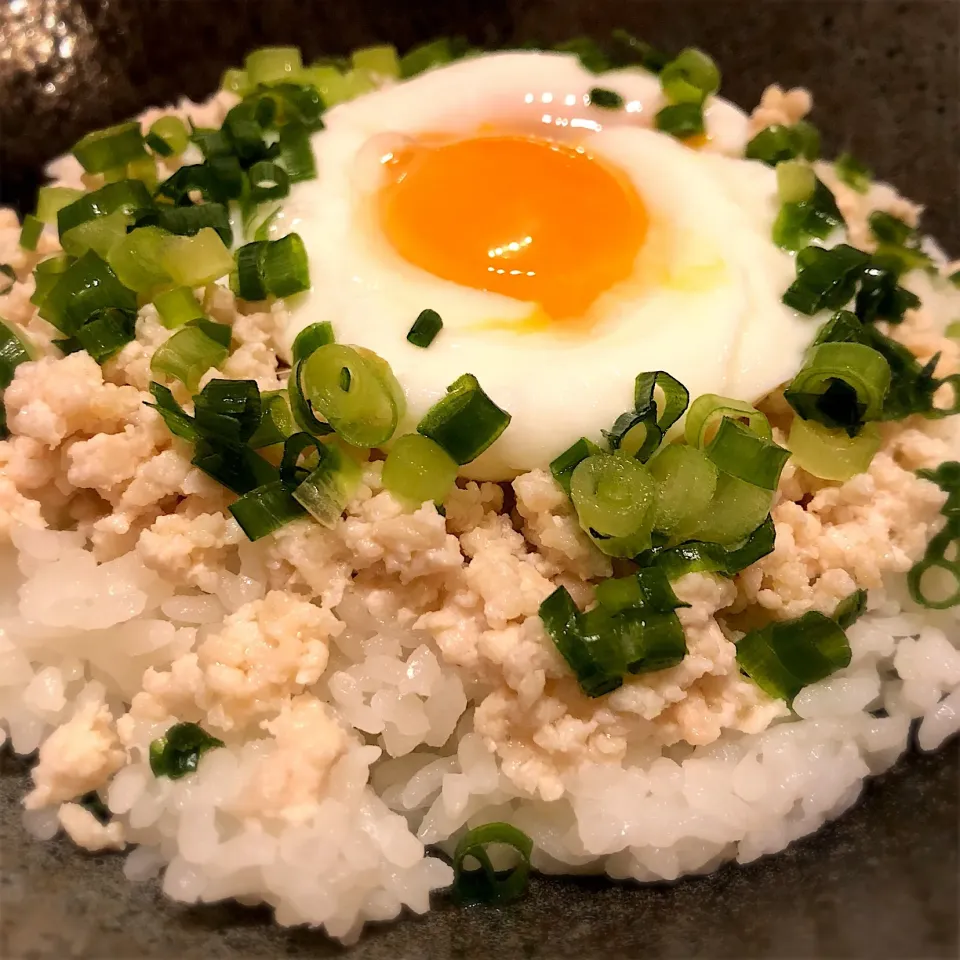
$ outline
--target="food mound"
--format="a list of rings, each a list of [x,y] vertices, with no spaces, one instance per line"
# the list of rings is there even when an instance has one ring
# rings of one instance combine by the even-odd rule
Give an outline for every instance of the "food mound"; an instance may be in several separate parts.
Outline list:
[[[443,39],[398,56],[388,45],[305,66],[295,48],[256,50],[208,102],[150,110],[137,120],[89,134],[52,166],[33,215],[2,211],[0,521],[6,583],[0,634],[0,732],[21,755],[39,750],[23,822],[41,840],[62,830],[86,850],[123,850],[129,880],[157,877],[176,900],[270,903],[280,924],[312,924],[349,943],[367,922],[428,910],[432,890],[503,902],[522,895],[530,870],[667,881],[777,851],[852,805],[866,777],[889,768],[912,737],[931,750],[960,728],[959,523],[960,271],[918,227],[920,211],[850,156],[823,161],[807,91],[769,87],[750,116],[718,96],[720,70],[702,50],[665,55],[619,30],[604,44],[578,39],[555,50],[480,51]]]

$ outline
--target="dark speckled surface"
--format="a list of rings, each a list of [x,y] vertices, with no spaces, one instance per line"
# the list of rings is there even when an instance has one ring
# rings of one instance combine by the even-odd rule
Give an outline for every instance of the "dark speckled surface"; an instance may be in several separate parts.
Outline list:
[[[250,45],[296,41],[310,56],[384,39],[404,46],[441,32],[467,32],[475,42],[563,38],[622,25],[668,48],[697,43],[712,52],[724,70],[724,93],[749,107],[769,81],[811,86],[828,153],[847,146],[911,196],[930,206],[925,225],[954,252],[960,252],[960,213],[957,159],[960,153],[960,4],[952,0],[666,0],[662,2],[531,2],[448,0],[409,3],[210,0],[8,0],[0,10],[0,198],[29,208],[41,166],[88,129],[183,93],[201,98]],[[354,957],[360,960],[555,958],[854,958],[866,960],[956,957],[960,953],[959,752],[950,748],[936,756],[911,755],[867,790],[860,804],[837,822],[772,859],[667,886],[616,885],[594,880],[535,880],[530,897],[507,909],[456,910],[440,898],[433,914],[371,929],[350,952],[312,932],[274,929],[266,911],[229,906],[187,907],[163,900],[154,885],[126,886],[119,856],[84,856],[59,839],[42,845],[29,840],[20,826],[18,804],[27,783],[25,762],[0,754],[0,957],[21,960],[155,958]]]

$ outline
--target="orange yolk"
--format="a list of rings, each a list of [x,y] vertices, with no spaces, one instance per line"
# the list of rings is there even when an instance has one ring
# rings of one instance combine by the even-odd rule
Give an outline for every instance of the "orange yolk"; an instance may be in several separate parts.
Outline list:
[[[430,146],[419,144],[400,153],[391,161],[389,182],[380,189],[379,202],[380,227],[393,247],[406,261],[441,278],[469,287],[539,304],[552,320],[581,317],[600,294],[630,276],[647,228],[647,217],[640,199],[625,178],[580,150],[555,143],[519,136],[489,136]]]

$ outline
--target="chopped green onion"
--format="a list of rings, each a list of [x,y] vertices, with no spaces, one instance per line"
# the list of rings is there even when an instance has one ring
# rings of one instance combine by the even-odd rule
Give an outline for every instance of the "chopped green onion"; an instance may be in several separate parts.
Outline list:
[[[258,386],[255,380],[212,379],[194,399],[196,425],[201,434],[218,442],[239,445],[247,442],[257,429],[261,421],[262,405]],[[212,340],[222,336],[215,328],[225,326],[200,320]],[[188,326],[182,333],[193,328]],[[228,337],[230,328],[226,328]]]
[[[832,617],[841,629],[846,630],[856,622],[867,611],[867,590],[859,589],[840,601],[835,609]]]
[[[140,127],[137,120],[96,131],[86,135],[73,147],[72,152],[87,173],[102,173],[111,169],[125,167],[130,162],[143,158],[146,154]]]
[[[653,568],[640,569],[630,576],[619,578],[609,578],[598,583],[596,589],[596,601],[611,614],[617,614],[629,608],[642,608],[649,612],[658,613],[668,613],[680,607],[689,607],[690,605],[679,600],[670,583],[669,579],[661,569]]]
[[[125,177],[143,182],[147,186],[152,190],[156,187],[158,179],[157,166],[156,160],[150,156],[145,156],[142,159],[129,163],[124,170]]]
[[[785,399],[803,420],[813,420],[831,428],[843,428],[853,435],[864,423],[881,418],[885,399],[891,380],[891,370],[886,358],[876,350],[860,343],[819,343],[809,350],[804,365],[785,391]]]
[[[868,221],[871,231],[878,242],[901,246],[914,236],[915,230],[903,220],[884,211],[876,210],[869,214]]]
[[[685,517],[671,535],[673,541],[698,540],[729,546],[740,543],[761,524],[770,511],[773,495],[771,491],[720,471],[713,498],[703,512]]]
[[[435,310],[425,309],[420,313],[407,334],[406,340],[415,346],[423,348],[429,347],[440,331],[443,325],[441,317]]]
[[[915,245],[903,246],[879,243],[873,257],[875,263],[890,270],[899,276],[914,270],[934,270],[932,259],[919,247],[919,240],[915,240]]]
[[[318,91],[312,84],[285,82],[279,82],[261,89],[247,97],[245,103],[253,105],[257,122],[264,128],[278,129],[290,124],[299,124],[311,131],[322,129],[323,125],[322,116],[325,104]]]
[[[317,348],[303,361],[300,386],[306,399],[347,443],[361,447],[377,447],[388,441],[396,429],[400,414],[396,396],[400,389],[388,367],[389,383],[384,373],[353,348],[334,343]],[[342,372],[345,368],[350,375],[347,390],[342,387]]]
[[[841,181],[859,193],[864,194],[869,188],[873,173],[864,165],[854,158],[851,154],[843,152],[834,163],[836,175]]]
[[[83,194],[75,200],[62,206],[57,212],[56,221],[61,239],[79,225],[113,214],[121,214],[125,219],[125,223],[131,223],[135,215],[154,206],[149,192],[141,181],[133,179],[123,179],[113,183],[109,183],[97,190]]]
[[[203,228],[210,227],[216,231],[227,247],[233,243],[232,229],[227,209],[222,203],[208,202],[197,206],[176,207],[164,204],[139,212],[136,219],[136,226],[156,226],[169,233],[181,236],[194,236]]]
[[[57,223],[59,210],[84,196],[84,191],[72,188],[56,186],[41,187],[38,193],[38,198],[36,212],[36,217],[44,223],[53,225]]]
[[[279,471],[281,480],[291,488],[295,487],[306,478],[319,460],[324,454],[326,448],[316,437],[307,432],[295,432],[285,439]],[[300,460],[306,451],[312,459],[310,467],[300,465]]]
[[[727,548],[717,543],[700,541],[687,541],[671,547],[655,547],[636,558],[641,567],[656,566],[661,568],[668,577],[676,579],[690,572],[715,572],[726,577],[732,577],[772,552],[775,546],[775,527],[772,519],[769,515],[763,522],[750,533],[744,541]]]
[[[745,423],[750,430],[758,436],[768,440],[772,439],[772,431],[767,417],[753,406],[742,401],[713,394],[705,394],[696,399],[688,410],[684,428],[687,444],[704,449],[724,418],[728,418]]]
[[[784,465],[789,457],[789,452],[770,440],[760,436],[734,419],[725,416],[720,422],[716,433],[704,450],[720,471],[761,488],[772,491],[776,489]]]
[[[302,70],[302,61],[299,47],[265,47],[257,49],[248,54],[245,61],[245,72],[250,86],[255,87],[260,84],[271,84],[295,79]]]
[[[960,562],[957,558],[960,550],[960,462],[950,461],[940,464],[936,469],[916,471],[919,477],[937,484],[949,496],[940,511],[946,520],[945,525],[930,541],[923,557],[908,573],[908,588],[915,603],[929,609],[948,609],[960,603]]]
[[[288,124],[281,128],[279,136],[279,157],[287,174],[290,184],[315,179],[317,174],[315,160],[309,134],[309,129],[302,123],[296,122]]]
[[[147,292],[169,282],[171,278],[161,265],[165,248],[170,236],[158,227],[145,226],[124,234],[110,249],[106,259],[120,281],[126,286],[138,292]]]
[[[151,361],[151,372],[155,375],[165,375],[181,381],[191,392],[197,389],[200,379],[209,369],[220,366],[229,354],[230,327],[204,320],[198,320],[181,328],[156,349]],[[209,331],[222,326],[226,334],[227,345],[210,335]]]
[[[74,334],[75,338],[97,363],[103,363],[135,338],[136,312],[114,307],[107,307],[95,311]]]
[[[294,498],[289,486],[281,481],[274,481],[249,491],[229,506],[229,510],[250,541],[255,541],[306,515],[306,511]]]
[[[225,746],[224,742],[208,734],[197,723],[181,722],[170,727],[164,736],[151,742],[149,750],[149,763],[155,777],[167,776],[171,779],[178,779],[196,771],[201,757],[209,750]]]
[[[458,37],[450,38],[444,37],[421,45],[410,50],[399,61],[400,77],[404,80],[421,73],[430,68],[451,62],[463,55],[467,47],[465,39]]]
[[[845,429],[832,429],[812,420],[806,420],[798,416],[792,422],[787,444],[795,463],[811,475],[827,480],[844,481],[867,470],[881,443],[881,436],[876,424],[868,423],[852,438]]]
[[[795,159],[816,160],[820,154],[820,136],[815,127],[805,121],[800,121],[791,126],[775,124],[761,130],[750,140],[745,149],[746,158],[760,161],[770,166],[775,166],[782,162]]]
[[[702,513],[709,505],[715,492],[718,479],[718,468],[705,453],[695,447],[682,444],[671,444],[662,450],[647,463],[648,469],[659,485],[659,493],[654,520],[654,529],[667,534],[678,528],[685,519]]]
[[[773,622],[762,628],[748,633],[737,644],[737,660],[742,670],[768,695],[791,702],[804,687],[824,679],[851,662],[851,650],[843,630],[833,619],[815,611],[811,611],[794,620]]]
[[[250,90],[250,84],[245,70],[234,68],[228,68],[224,73],[221,80],[220,89],[236,94],[242,97]]]
[[[0,275],[6,278],[6,281],[0,280],[0,296],[7,296],[17,281],[17,276],[15,271],[11,265],[6,263],[0,263]]]
[[[956,288],[960,289],[960,268],[949,275],[947,279]]]
[[[780,247],[790,250],[797,250],[806,245],[811,238],[827,239],[836,228],[844,226],[845,222],[841,214],[831,191],[819,179],[815,178],[812,191],[805,199],[794,202],[784,203],[775,221],[773,229],[773,240]]]
[[[236,292],[240,298],[251,301],[263,300],[269,293],[280,298],[309,289],[310,282],[306,251],[300,236],[294,233],[275,241],[255,241],[242,247],[237,251]]]
[[[190,194],[197,190],[207,202],[224,203],[241,197],[246,181],[238,159],[233,156],[209,157],[203,164],[183,165],[157,187],[157,195],[168,198],[176,205],[190,204]]]
[[[255,162],[248,171],[250,183],[250,198],[255,204],[282,198],[288,195],[290,182],[287,172],[280,165],[268,160]]]
[[[614,91],[607,89],[598,87],[594,87],[589,92],[589,101],[591,105],[604,109],[609,109],[613,110],[622,108],[624,104],[624,100],[622,96]]]
[[[292,414],[296,423],[304,430],[319,436],[330,434],[334,432],[333,427],[328,423],[317,419],[309,402],[303,394],[302,373],[304,363],[302,359],[294,361],[288,382],[288,397]]]
[[[575,675],[581,688],[587,696],[596,697],[603,696],[622,685],[621,664],[614,661],[614,657],[603,657],[603,647],[595,644],[587,647],[581,634],[579,610],[566,588],[561,586],[548,596],[539,606],[539,615],[547,633]]]
[[[388,453],[383,469],[383,486],[397,497],[417,505],[431,500],[439,506],[453,487],[457,476],[458,465],[436,442],[419,434],[407,434],[396,439]]]
[[[453,859],[455,896],[461,903],[492,902],[505,903],[519,898],[526,890],[530,868],[530,857],[533,846],[531,839],[517,828],[502,822],[486,823],[469,831],[458,842]],[[513,848],[518,856],[518,863],[509,871],[497,873],[493,867],[486,849],[489,844],[501,844]],[[463,865],[469,856],[480,864],[480,870],[467,871]]]
[[[602,452],[599,446],[586,438],[580,438],[550,463],[550,471],[555,481],[561,486],[569,497],[570,491],[570,480],[575,469],[581,462],[589,457]]]
[[[187,148],[189,144],[189,134],[186,127],[180,118],[172,115],[159,118],[153,123],[146,138],[147,145],[151,147],[159,156],[166,157],[182,154]]]
[[[642,462],[646,462],[660,445],[663,435],[656,423],[656,410],[654,406],[641,413],[631,411],[621,414],[614,423],[609,431],[602,431],[603,435],[612,451],[617,451],[626,456],[635,458]]]
[[[315,520],[327,527],[332,527],[342,514],[348,502],[355,494],[361,480],[361,469],[359,463],[332,443],[321,447],[318,465],[293,491],[293,496]]]
[[[379,77],[386,79],[400,77],[400,66],[396,49],[391,45],[377,45],[354,50],[351,55],[351,60],[354,68],[371,72]]]
[[[430,408],[417,426],[417,432],[435,441],[460,465],[468,463],[480,456],[504,432],[511,420],[511,415],[496,405],[482,389],[476,377],[466,373],[447,388],[447,395]]]
[[[13,380],[16,368],[19,364],[32,359],[29,349],[7,322],[0,318],[0,436],[7,436],[6,412],[2,402],[2,394]]]
[[[846,244],[840,244],[829,249],[813,246],[805,247],[797,256],[798,276],[781,298],[784,303],[806,315],[812,315],[824,309],[835,310],[843,308],[853,297],[859,277],[870,260],[869,255]]]
[[[657,405],[656,390],[660,391],[663,397],[656,420],[657,426],[663,435],[676,423],[686,410],[689,402],[689,392],[679,381],[664,371],[653,371],[639,374],[635,379],[634,406],[638,413],[643,414],[650,408],[658,409]]]
[[[201,229],[195,236],[171,236],[164,247],[160,263],[176,285],[193,287],[203,286],[229,273],[234,265],[233,257],[216,231],[209,227]]]
[[[808,163],[798,160],[788,160],[777,164],[776,173],[779,200],[784,204],[794,204],[810,200],[814,193],[817,182],[813,169]]]
[[[241,496],[255,489],[278,479],[278,471],[274,466],[249,447],[216,442],[203,436],[197,442],[192,463],[221,485]]]
[[[74,336],[82,325],[97,311],[104,308],[115,307],[134,313],[137,309],[136,293],[121,284],[109,266],[93,252],[89,252],[68,266],[61,274],[47,295],[40,309],[40,315],[68,336]]]
[[[693,48],[686,48],[673,60],[664,66],[660,73],[661,86],[665,95],[675,104],[702,104],[706,97],[720,89],[720,72],[712,59],[700,50]]]
[[[705,131],[702,104],[689,102],[668,105],[662,108],[654,117],[655,128],[680,140],[684,140],[702,135]]]
[[[294,363],[307,358],[311,354],[318,348],[336,342],[330,321],[321,321],[309,325],[298,333],[292,345],[292,355]]]
[[[656,482],[647,468],[635,459],[616,454],[598,454],[585,459],[574,469],[570,483],[570,495],[578,516],[579,524],[602,552],[614,556],[632,557],[649,548],[656,506]]]
[[[592,650],[602,650],[607,657],[615,656],[620,671],[638,674],[668,669],[680,663],[687,654],[685,635],[679,619],[674,612],[663,613],[653,612],[644,607],[626,610],[619,614],[612,614],[601,605],[581,616],[580,631],[583,644]],[[639,573],[663,575],[658,568],[649,568]]]
[[[59,278],[76,259],[68,255],[62,254],[39,261],[33,272],[35,284],[34,294],[30,297],[30,302],[38,306],[42,306],[47,296]]]
[[[183,286],[155,294],[153,301],[162,324],[169,329],[175,329],[194,320],[206,319],[203,310],[190,287]]]
[[[194,444],[201,437],[193,418],[187,414],[176,400],[168,387],[155,382],[151,382],[150,391],[155,400],[153,404],[146,403],[145,405],[155,409],[163,419],[167,427],[174,435]]]
[[[75,802],[93,815],[98,822],[105,825],[110,822],[112,815],[108,807],[104,804],[96,790],[92,790],[85,794],[77,800]]]
[[[261,393],[261,401],[262,411],[260,423],[248,442],[250,448],[257,449],[284,442],[295,433],[297,429],[290,408],[286,392],[281,390]]]
[[[651,45],[635,37],[622,28],[615,28],[612,33],[607,45],[607,54],[611,67],[627,67],[637,65],[652,73],[659,74],[671,60],[669,56]]]
[[[44,227],[43,221],[31,214],[27,214],[24,218],[19,238],[19,244],[22,249],[29,251],[35,251]]]
[[[582,67],[590,73],[598,74],[607,71],[611,66],[610,58],[594,37],[581,36],[558,43],[554,49],[563,53],[570,53],[576,55]]]
[[[855,313],[865,323],[883,320],[894,324],[902,322],[907,310],[919,308],[921,300],[912,292],[898,285],[897,273],[880,265],[871,263],[863,270],[855,302]]]
[[[78,257],[91,250],[106,260],[111,249],[123,240],[132,217],[119,210],[100,217],[84,222],[63,233],[60,239],[62,247],[67,253]]]

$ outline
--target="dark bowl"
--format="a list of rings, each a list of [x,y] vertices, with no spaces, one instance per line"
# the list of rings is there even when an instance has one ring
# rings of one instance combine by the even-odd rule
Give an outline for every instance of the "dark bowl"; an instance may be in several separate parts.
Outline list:
[[[296,43],[309,57],[383,40],[405,47],[439,34],[464,33],[475,43],[553,42],[583,33],[600,35],[619,25],[668,49],[695,44],[712,52],[724,71],[724,94],[749,108],[769,82],[812,87],[828,156],[847,148],[928,208],[924,226],[954,253],[960,253],[956,159],[960,148],[960,27],[955,0],[639,0],[624,3],[431,0],[404,5],[364,0],[343,4],[287,0],[8,0],[0,14],[0,200],[23,211],[31,209],[43,164],[71,146],[82,133],[184,93],[198,100],[214,89],[224,68],[239,63],[248,48],[269,43]],[[599,880],[534,879],[529,897],[510,908],[456,909],[441,896],[432,915],[369,928],[351,954],[358,958],[552,958],[556,957],[907,958],[956,957],[960,951],[958,861],[958,752],[953,745],[934,757],[911,753],[879,781],[869,784],[860,803],[837,822],[772,858],[669,885],[618,885]],[[126,885],[118,856],[87,856],[60,839],[43,844],[30,840],[19,823],[29,763],[0,752],[0,956],[12,958],[229,958],[338,955],[344,951],[315,931],[272,927],[269,912],[223,904],[191,908],[162,898],[156,885]]]

